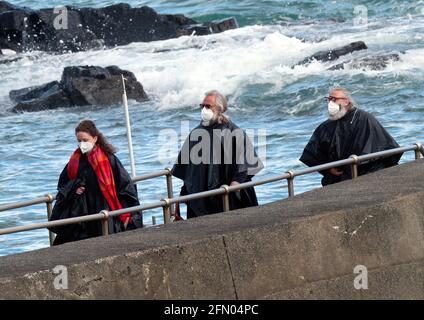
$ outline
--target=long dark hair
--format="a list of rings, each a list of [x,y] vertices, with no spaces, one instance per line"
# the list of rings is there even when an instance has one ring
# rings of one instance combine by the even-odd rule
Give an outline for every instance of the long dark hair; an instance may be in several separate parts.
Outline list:
[[[79,132],[84,132],[89,134],[93,137],[97,137],[97,141],[96,143],[104,152],[108,154],[112,154],[116,153],[116,149],[111,145],[103,135],[97,128],[94,122],[90,120],[82,120],[75,129],[75,135]]]

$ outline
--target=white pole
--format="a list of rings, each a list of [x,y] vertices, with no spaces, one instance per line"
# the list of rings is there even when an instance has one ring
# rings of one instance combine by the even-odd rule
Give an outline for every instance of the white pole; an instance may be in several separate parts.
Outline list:
[[[128,145],[129,154],[131,169],[131,173],[132,177],[136,177],[136,173],[135,162],[134,157],[132,140],[131,127],[130,120],[129,116],[128,103],[125,84],[125,79],[122,74],[123,92],[123,102],[126,125],[126,126]]]

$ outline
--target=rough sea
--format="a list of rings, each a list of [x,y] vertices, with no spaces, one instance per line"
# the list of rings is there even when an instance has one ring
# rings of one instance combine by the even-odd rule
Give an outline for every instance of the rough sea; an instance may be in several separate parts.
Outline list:
[[[137,43],[105,50],[55,55],[39,52],[25,53],[22,60],[6,65],[0,65],[0,204],[31,199],[55,191],[59,175],[76,146],[74,128],[81,119],[92,119],[118,149],[118,156],[129,171],[130,169],[122,104],[108,107],[83,107],[19,114],[6,112],[13,105],[8,96],[10,90],[37,85],[60,79],[64,67],[75,65],[117,66],[135,73],[151,99],[143,104],[130,101],[130,109],[137,174],[144,174],[171,166],[181,144],[168,145],[162,130],[172,129],[179,133],[189,120],[190,129],[198,124],[200,117],[199,104],[205,92],[212,89],[220,90],[229,97],[230,107],[228,113],[232,120],[242,128],[266,133],[266,142],[258,146],[266,149],[266,169],[257,179],[281,174],[288,170],[304,168],[298,160],[304,147],[316,126],[326,119],[326,106],[323,99],[331,86],[343,86],[349,88],[361,108],[374,114],[402,146],[424,140],[424,1],[332,1],[220,0],[138,1],[128,0],[132,6],[149,5],[161,13],[181,13],[201,22],[235,16],[241,28],[220,34],[198,37],[185,36],[177,39],[147,43]],[[316,52],[342,46],[360,40],[367,44],[369,50],[353,53],[352,58],[399,52],[401,60],[389,64],[385,70],[375,71],[370,69],[327,71],[336,62],[326,63],[315,62],[307,66],[290,67],[295,63]],[[46,229],[0,237],[0,255],[6,255],[47,247],[49,243]],[[0,213],[0,228],[25,225],[46,220],[45,204]],[[165,177],[139,183],[140,202],[148,203],[166,196]],[[11,3],[37,8],[68,4],[79,6],[105,6],[122,1],[59,0],[41,1],[22,0]],[[284,182],[256,187],[259,203],[264,204],[288,197]],[[320,175],[309,175],[295,180],[295,192],[300,193],[320,186]],[[151,226],[153,214],[162,222],[162,210],[144,211],[144,224]],[[181,183],[174,178],[174,194],[178,195]],[[414,158],[412,153],[403,156],[402,163]]]

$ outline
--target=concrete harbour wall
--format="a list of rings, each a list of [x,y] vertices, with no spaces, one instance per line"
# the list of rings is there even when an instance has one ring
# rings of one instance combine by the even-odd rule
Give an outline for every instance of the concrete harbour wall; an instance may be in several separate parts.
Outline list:
[[[6,257],[0,257],[0,299],[7,299],[267,299],[424,299],[424,161],[421,160],[299,195],[293,198],[258,207],[210,216],[182,222],[93,239]],[[368,271],[368,290],[356,290],[354,267],[364,265]],[[64,265],[68,273],[68,289],[55,289],[55,266]]]

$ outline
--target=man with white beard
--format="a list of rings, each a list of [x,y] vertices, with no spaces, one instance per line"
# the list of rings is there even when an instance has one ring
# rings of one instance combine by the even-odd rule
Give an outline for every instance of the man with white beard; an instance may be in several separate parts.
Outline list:
[[[199,114],[201,122],[190,134],[186,140],[179,154],[177,162],[173,168],[173,175],[185,182],[179,195],[187,195],[220,188],[223,184],[231,186],[251,181],[252,177],[262,169],[263,165],[256,155],[253,145],[247,135],[224,114],[228,108],[227,99],[217,91],[206,92]],[[187,202],[187,218],[192,218],[222,212],[223,208],[222,195],[194,200]],[[230,193],[230,210],[259,205],[258,204],[254,187]]]
[[[359,109],[347,90],[343,88],[338,87],[331,90],[329,95],[326,99],[328,103],[328,109],[329,119],[321,124],[314,132],[301,157],[300,161],[311,167],[348,158],[352,155],[359,156],[382,151],[399,147],[397,143],[387,131],[382,126],[375,117],[365,111]],[[358,168],[358,175],[362,175],[392,166],[397,165],[402,155],[397,155],[386,158],[362,163]],[[319,172],[323,175],[322,182],[323,186],[346,180],[351,178],[351,166],[338,167],[327,171]]]

